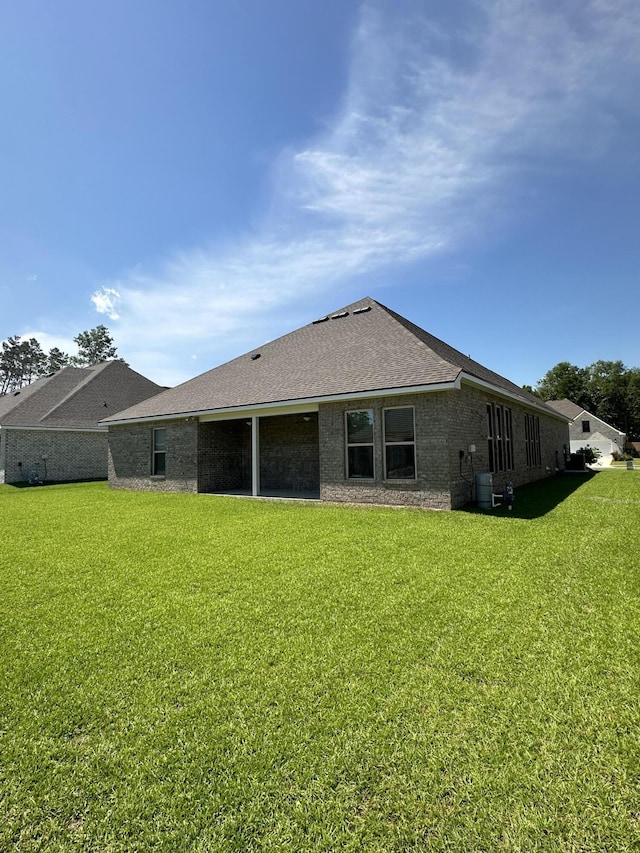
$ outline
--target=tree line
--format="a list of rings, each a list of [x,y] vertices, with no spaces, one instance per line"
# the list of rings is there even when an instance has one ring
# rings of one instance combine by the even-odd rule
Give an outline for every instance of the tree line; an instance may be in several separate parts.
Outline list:
[[[14,335],[2,342],[0,353],[0,396],[14,392],[36,380],[56,372],[65,366],[86,367],[94,365],[106,360],[125,360],[117,357],[117,348],[107,327],[101,324],[92,329],[80,332],[73,340],[78,346],[78,354],[70,355],[55,347],[45,352],[40,343],[35,337],[27,339]]]
[[[611,425],[626,433],[629,440],[640,440],[640,367],[628,368],[620,361],[606,361],[600,360],[586,367],[579,367],[568,362],[561,362],[551,369],[545,375],[531,391],[544,401],[568,399]]]

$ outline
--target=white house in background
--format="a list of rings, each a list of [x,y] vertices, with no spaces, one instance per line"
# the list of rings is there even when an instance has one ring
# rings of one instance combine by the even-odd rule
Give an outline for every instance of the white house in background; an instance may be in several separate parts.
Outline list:
[[[548,401],[547,405],[553,408],[569,420],[570,449],[573,454],[587,445],[598,450],[604,455],[609,455],[615,452],[623,453],[626,442],[626,434],[566,398],[562,400]]]

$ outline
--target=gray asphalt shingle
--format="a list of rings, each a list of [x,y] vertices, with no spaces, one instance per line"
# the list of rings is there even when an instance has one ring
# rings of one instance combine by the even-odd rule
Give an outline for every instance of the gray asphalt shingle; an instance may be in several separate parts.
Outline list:
[[[122,362],[108,361],[88,368],[65,367],[52,375],[38,380],[23,388],[17,393],[0,397],[0,426],[52,428],[67,429],[98,429],[100,419],[129,405],[133,401],[138,401],[162,391],[162,387],[134,371]]]
[[[278,403],[291,403],[297,400],[374,392],[419,386],[425,387],[454,382],[462,371],[537,406],[541,405],[540,400],[509,381],[479,364],[373,299],[367,297],[275,340],[113,416],[105,418],[104,422],[142,419]]]

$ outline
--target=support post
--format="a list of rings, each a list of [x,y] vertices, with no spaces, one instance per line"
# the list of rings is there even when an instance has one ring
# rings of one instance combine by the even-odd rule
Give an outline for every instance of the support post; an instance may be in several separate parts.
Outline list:
[[[255,497],[259,496],[260,490],[260,470],[259,447],[259,416],[252,416],[251,421],[252,453],[252,496]]]

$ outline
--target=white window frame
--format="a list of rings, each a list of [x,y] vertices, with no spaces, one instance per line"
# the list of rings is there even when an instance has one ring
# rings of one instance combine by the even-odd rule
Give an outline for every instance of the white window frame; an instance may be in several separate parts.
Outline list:
[[[415,482],[417,479],[417,468],[418,466],[416,440],[415,415],[415,406],[395,406],[383,408],[382,413],[383,439],[383,455],[384,479],[394,482]],[[414,450],[414,472],[413,477],[399,478],[389,478],[387,474],[387,455],[386,451],[388,446],[413,446]],[[413,440],[404,442],[394,441],[387,442],[386,437],[386,412],[400,409],[410,409],[412,413],[413,433]]]
[[[152,435],[152,448],[151,471],[151,476],[161,478],[166,478],[166,469],[167,453],[166,449],[167,445],[167,431],[165,427],[161,427],[159,428],[153,428]],[[156,434],[161,431],[165,433],[164,450],[157,450]],[[157,459],[161,454],[164,458],[164,472],[161,473],[157,473]]]
[[[344,416],[345,442],[345,469],[346,479],[353,481],[363,481],[370,482],[375,480],[375,414],[374,410],[370,408],[366,409],[360,408],[345,411]],[[372,438],[371,442],[349,442],[349,431],[348,418],[349,414],[359,413],[366,412],[371,414]],[[371,447],[372,467],[372,477],[367,477],[352,476],[349,467],[349,449],[352,447]]]
[[[532,468],[541,467],[542,464],[540,432],[540,421],[539,416],[533,414],[525,413],[525,436],[526,458],[527,467]]]
[[[489,467],[492,473],[508,472],[514,470],[513,445],[513,417],[511,408],[498,403],[486,403],[487,417]]]

